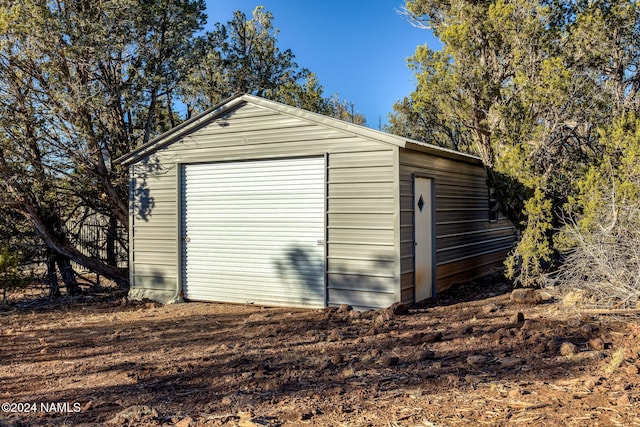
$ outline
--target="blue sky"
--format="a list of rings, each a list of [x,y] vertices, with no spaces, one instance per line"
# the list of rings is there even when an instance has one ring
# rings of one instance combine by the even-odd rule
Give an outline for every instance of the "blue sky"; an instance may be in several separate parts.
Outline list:
[[[274,26],[279,29],[278,45],[281,50],[291,49],[299,66],[308,68],[317,75],[326,97],[335,94],[355,104],[356,110],[366,116],[368,126],[378,128],[379,117],[384,125],[395,101],[402,99],[415,88],[415,80],[405,61],[414,53],[418,45],[426,44],[434,50],[441,46],[428,30],[415,28],[402,16],[395,11],[404,5],[402,0],[241,0],[207,0],[207,30],[211,30],[216,22],[230,21],[234,10],[240,10],[250,17],[255,6],[262,5],[274,15]]]

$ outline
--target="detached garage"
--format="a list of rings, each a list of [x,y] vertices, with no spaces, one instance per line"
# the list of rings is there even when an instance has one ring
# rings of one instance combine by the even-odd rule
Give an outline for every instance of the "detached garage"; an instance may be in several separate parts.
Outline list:
[[[132,298],[149,298],[163,302],[187,300],[230,302],[282,306],[321,307],[348,304],[360,309],[386,307],[398,301],[411,302],[429,298],[452,284],[490,272],[491,267],[500,264],[514,243],[514,227],[507,219],[492,214],[484,169],[479,158],[366,128],[250,95],[237,95],[117,160],[130,168],[130,273]]]

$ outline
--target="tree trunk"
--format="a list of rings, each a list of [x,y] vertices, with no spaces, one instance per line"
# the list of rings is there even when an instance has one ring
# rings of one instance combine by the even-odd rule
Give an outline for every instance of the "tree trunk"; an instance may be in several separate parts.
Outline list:
[[[55,259],[63,281],[66,287],[68,295],[74,296],[80,294],[80,288],[76,280],[75,274],[72,267],[70,258],[60,254],[57,254]]]
[[[117,255],[116,251],[117,233],[117,221],[115,217],[110,217],[107,231],[106,236],[106,246],[107,264],[114,267],[117,267]]]
[[[125,289],[129,286],[128,279],[127,269],[111,266],[99,260],[85,255],[68,242],[65,241],[64,236],[60,236],[56,233],[52,231],[50,226],[39,216],[36,208],[30,204],[26,203],[19,210],[32,224],[38,234],[49,248],[59,256],[65,258],[68,262],[73,261],[94,272],[115,281],[121,288]],[[67,283],[63,275],[63,281]]]
[[[158,87],[154,86],[151,91],[151,98],[148,111],[148,114],[144,130],[142,145],[146,144],[149,140],[151,136],[152,132],[152,128],[154,123],[155,111],[158,95]]]
[[[61,294],[58,283],[58,277],[56,271],[56,262],[55,253],[49,252],[47,259],[47,275],[49,291],[49,298],[57,298],[61,297]]]
[[[170,129],[171,128],[175,128],[177,124],[174,117],[174,113],[171,104],[172,95],[170,91],[168,91],[167,96],[167,106],[166,106],[169,118]]]

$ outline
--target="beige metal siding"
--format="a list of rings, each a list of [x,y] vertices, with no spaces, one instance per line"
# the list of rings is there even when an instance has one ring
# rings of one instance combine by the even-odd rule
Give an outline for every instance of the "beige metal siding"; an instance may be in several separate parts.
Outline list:
[[[150,290],[158,294],[163,294],[169,299],[176,295],[178,281],[177,274],[178,264],[176,256],[177,239],[176,228],[177,215],[176,211],[177,195],[174,190],[177,178],[174,164],[163,165],[147,162],[139,162],[130,167],[131,180],[130,203],[130,274],[133,293]]]
[[[482,166],[402,149],[400,153],[400,210],[402,299],[407,302],[413,300],[414,247],[412,242],[413,224],[413,180],[415,175],[433,177],[436,185],[435,199],[436,241],[436,285],[438,291],[442,291],[454,283],[469,279],[487,271],[490,265],[499,263],[512,247],[514,240],[514,228],[510,221],[502,217],[496,222],[489,222],[489,205],[485,171]]]
[[[175,170],[177,165],[207,162],[270,159],[327,155],[327,217],[326,221],[327,249],[327,292],[329,305],[349,304],[362,308],[385,307],[400,299],[399,278],[400,268],[397,235],[398,177],[393,163],[399,147],[357,135],[353,133],[309,121],[249,103],[238,107],[136,163],[132,171],[138,187],[154,199],[154,205],[144,217],[135,214],[132,218],[134,232],[132,268],[133,286],[154,289],[176,288],[180,272],[178,235],[178,178]],[[154,171],[151,165],[162,165],[162,170]],[[156,264],[165,267],[153,269]]]
[[[328,171],[328,290],[329,302],[334,305],[349,304],[360,308],[381,307],[387,306],[399,300],[399,263],[395,221],[398,201],[395,189],[398,178],[394,175],[394,150],[387,149],[379,151],[334,153],[329,156]]]

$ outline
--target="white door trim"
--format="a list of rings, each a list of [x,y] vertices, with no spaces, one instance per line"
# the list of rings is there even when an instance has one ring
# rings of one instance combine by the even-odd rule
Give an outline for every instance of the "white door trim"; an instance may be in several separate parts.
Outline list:
[[[414,176],[414,200],[413,204],[414,210],[414,280],[415,288],[414,298],[416,302],[435,296],[435,220],[435,196],[434,179],[416,176]]]

